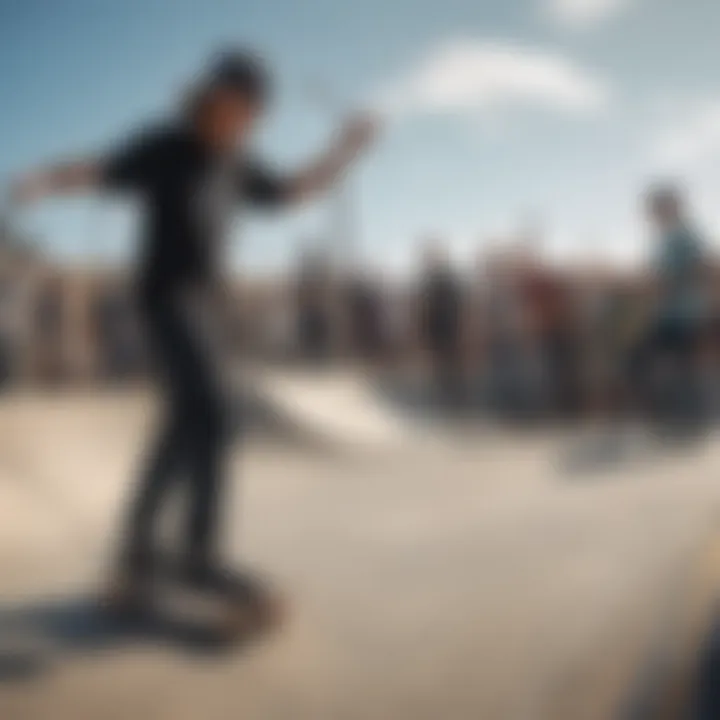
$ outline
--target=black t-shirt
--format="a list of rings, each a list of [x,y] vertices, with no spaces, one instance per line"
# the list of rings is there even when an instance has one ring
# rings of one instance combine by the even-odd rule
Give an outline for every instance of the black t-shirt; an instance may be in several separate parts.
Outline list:
[[[223,245],[233,213],[238,204],[269,207],[282,204],[288,196],[288,182],[248,159],[228,158],[214,153],[187,127],[168,125],[141,132],[104,160],[102,171],[102,184],[112,190],[129,191],[141,201],[144,209],[139,285],[144,296],[166,295],[187,286],[202,285],[215,280],[223,261]]]

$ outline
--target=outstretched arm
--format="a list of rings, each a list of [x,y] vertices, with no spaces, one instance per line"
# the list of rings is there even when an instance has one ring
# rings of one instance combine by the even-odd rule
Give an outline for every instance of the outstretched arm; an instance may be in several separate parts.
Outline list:
[[[65,162],[32,172],[20,178],[11,184],[10,191],[10,199],[14,204],[23,205],[31,204],[52,196],[76,193],[93,189],[100,184],[101,176],[101,162],[91,159]]]
[[[36,202],[45,198],[94,190],[126,191],[141,190],[155,177],[157,168],[161,166],[169,148],[163,133],[157,130],[144,128],[108,152],[97,156],[62,163],[39,170],[21,178],[10,187],[11,201],[21,204]]]
[[[377,127],[375,122],[366,115],[351,120],[341,131],[338,137],[326,153],[315,161],[292,176],[289,181],[289,200],[296,203],[304,201],[329,190],[340,180],[352,163],[370,143],[376,134]]]

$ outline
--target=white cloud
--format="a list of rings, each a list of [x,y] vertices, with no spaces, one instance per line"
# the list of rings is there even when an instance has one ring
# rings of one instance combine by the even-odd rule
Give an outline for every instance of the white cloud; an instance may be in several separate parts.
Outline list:
[[[650,162],[655,170],[666,172],[686,172],[720,158],[720,98],[697,103],[689,110],[684,118],[673,123],[668,127],[655,134],[650,143]]]
[[[571,29],[582,29],[594,26],[617,15],[630,6],[635,0],[545,0],[544,11],[553,21]]]
[[[380,94],[379,105],[389,112],[402,114],[425,113],[466,114],[516,108],[542,108],[570,114],[593,113],[605,106],[609,98],[609,89],[603,81],[579,67],[561,54],[510,43],[499,42],[455,41],[436,48],[407,76],[390,85]]]

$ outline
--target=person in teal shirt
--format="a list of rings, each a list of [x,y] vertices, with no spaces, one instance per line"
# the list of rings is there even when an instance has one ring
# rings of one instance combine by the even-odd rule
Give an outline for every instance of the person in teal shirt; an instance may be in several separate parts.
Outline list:
[[[706,301],[704,283],[704,269],[706,265],[702,241],[686,219],[682,201],[678,192],[670,187],[652,191],[648,201],[650,218],[657,229],[659,238],[654,264],[654,269],[659,320],[668,329],[687,333],[698,327],[704,317]]]
[[[677,386],[684,405],[693,394],[696,361],[707,319],[706,254],[703,241],[689,222],[681,193],[677,188],[671,186],[655,187],[647,196],[647,214],[656,233],[657,243],[652,264],[652,280],[653,300],[647,332],[641,344],[639,370],[642,383],[655,379],[657,367],[663,367],[673,374],[672,386]]]

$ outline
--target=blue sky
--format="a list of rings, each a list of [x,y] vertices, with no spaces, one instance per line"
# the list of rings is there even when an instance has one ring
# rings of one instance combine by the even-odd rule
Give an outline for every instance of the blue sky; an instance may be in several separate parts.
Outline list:
[[[206,56],[219,46],[246,43],[266,54],[277,75],[277,98],[257,143],[271,161],[294,166],[321,148],[331,129],[330,117],[313,103],[308,86],[321,80],[349,104],[389,98],[396,114],[356,175],[363,257],[373,264],[407,268],[423,236],[446,237],[460,261],[484,245],[497,243],[531,219],[544,230],[546,252],[556,257],[633,259],[642,251],[644,228],[638,217],[637,195],[645,182],[659,173],[680,177],[688,184],[699,221],[711,238],[720,228],[720,50],[715,33],[720,22],[720,5],[713,0],[397,0],[91,0],[0,0],[0,96],[0,178],[58,155],[102,151],[138,123],[170,109]],[[68,259],[92,253],[118,259],[133,254],[132,212],[107,201],[77,199],[52,202],[22,220],[56,254]],[[233,260],[255,269],[274,269],[286,263],[299,243],[326,234],[331,215],[327,202],[282,218],[254,218],[242,223]]]

